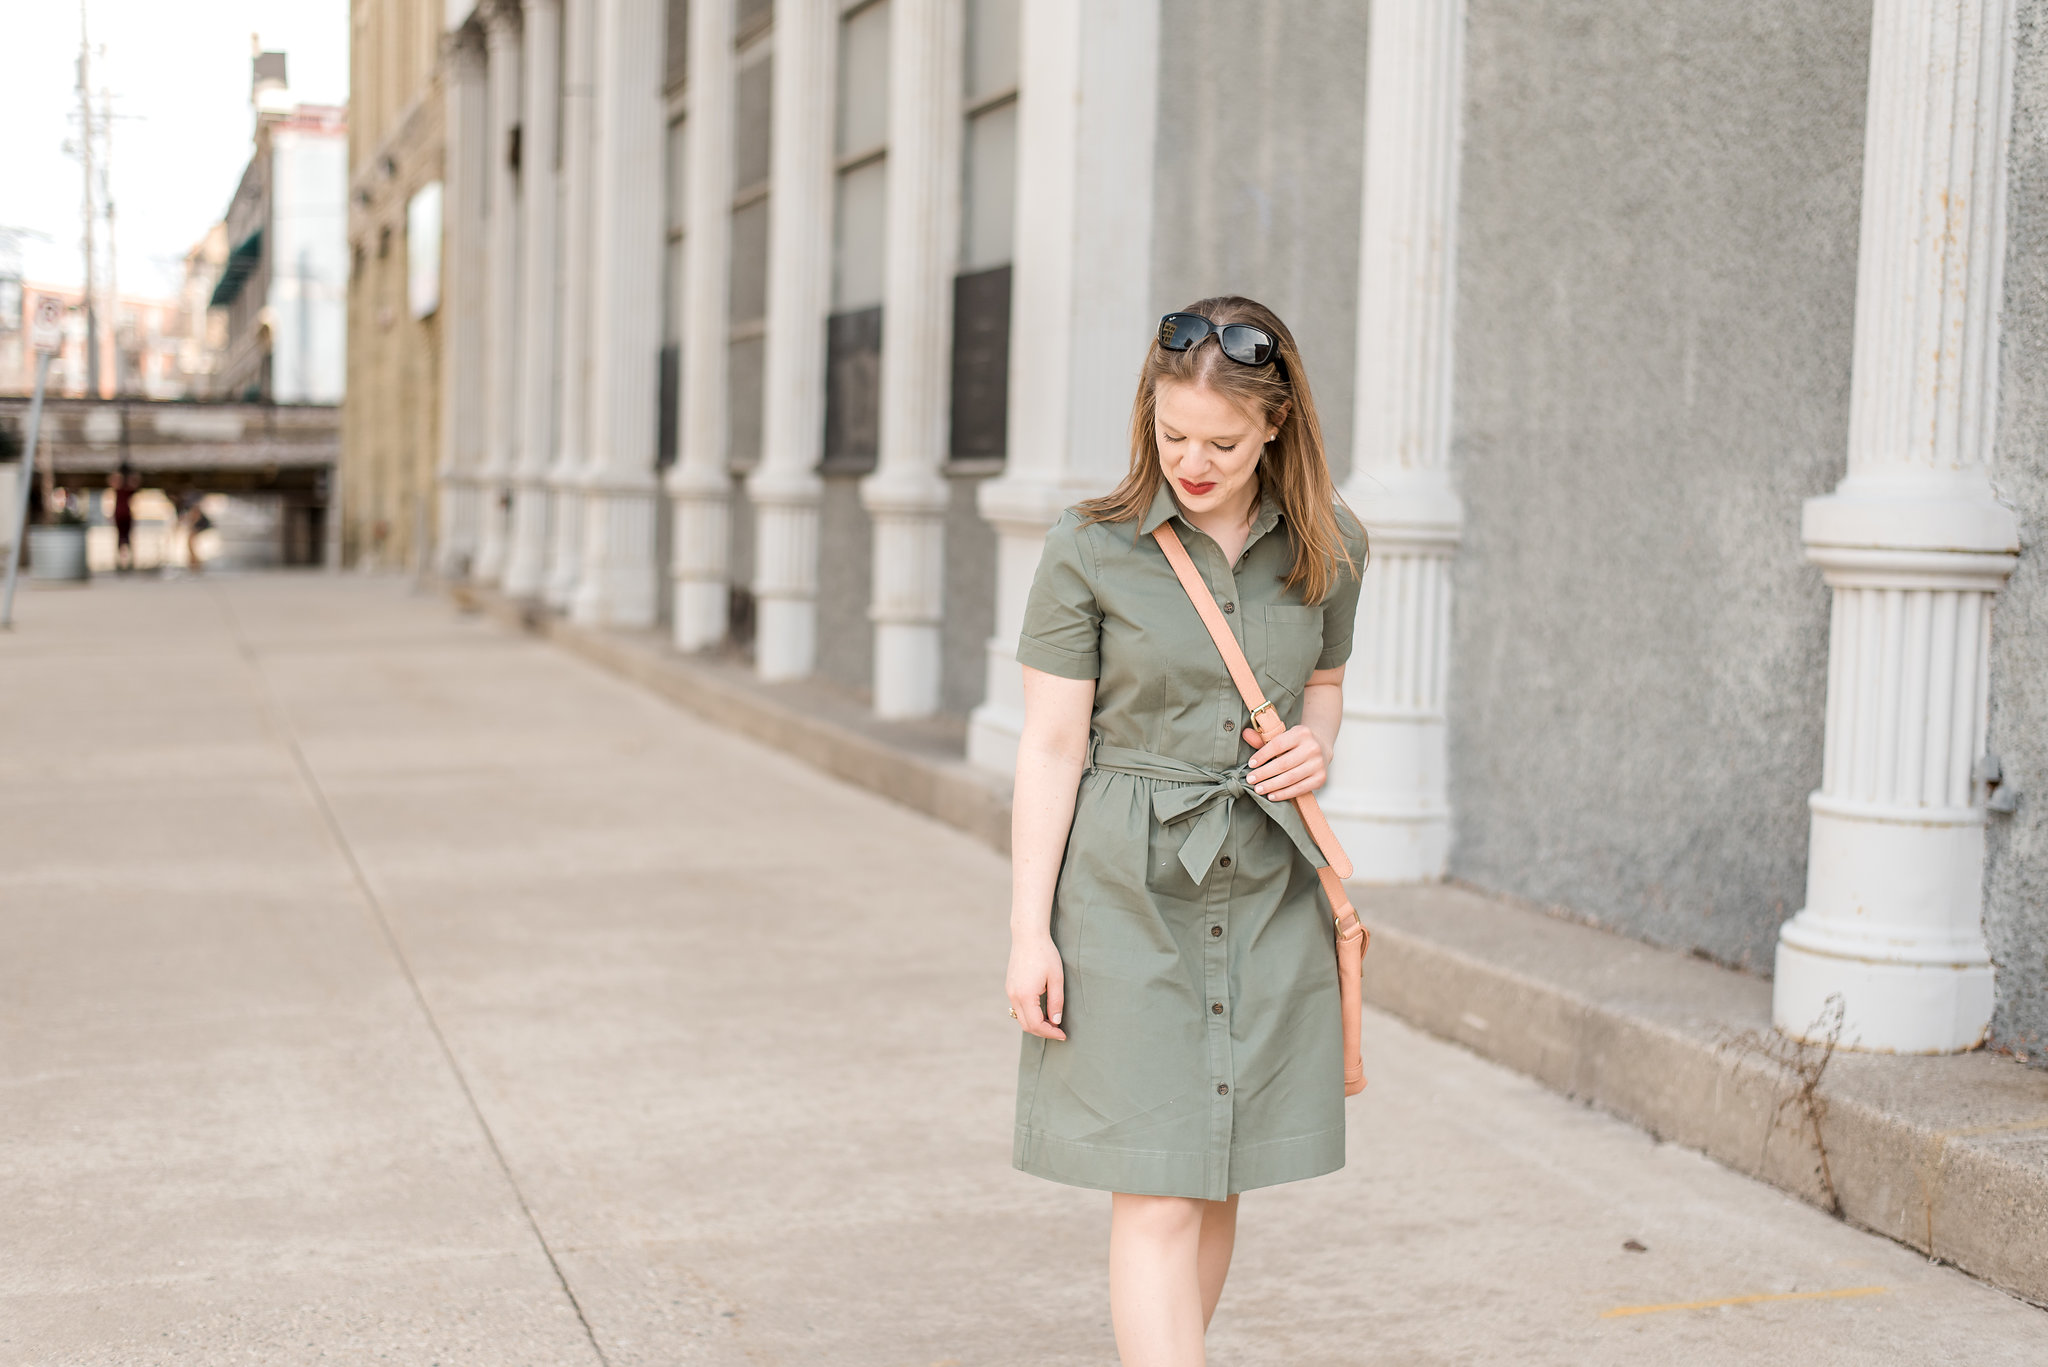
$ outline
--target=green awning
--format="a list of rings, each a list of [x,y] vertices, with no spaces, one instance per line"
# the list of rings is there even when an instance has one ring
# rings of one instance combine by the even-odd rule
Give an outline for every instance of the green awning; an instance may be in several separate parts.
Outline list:
[[[261,257],[263,230],[260,226],[253,230],[232,250],[209,301],[209,306],[221,306],[231,303],[239,294],[248,277],[255,269]]]

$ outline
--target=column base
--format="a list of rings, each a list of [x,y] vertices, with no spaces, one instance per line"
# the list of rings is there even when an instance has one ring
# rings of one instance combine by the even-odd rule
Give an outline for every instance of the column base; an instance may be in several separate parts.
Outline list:
[[[1353,861],[1355,881],[1384,885],[1438,882],[1445,875],[1451,838],[1450,811],[1445,797],[1446,721],[1439,714],[1367,705],[1348,709],[1331,762],[1330,781],[1318,798],[1339,840]],[[1369,689],[1375,662],[1368,661],[1358,686]],[[1376,639],[1361,630],[1362,639]]]
[[[551,534],[546,577],[541,591],[543,602],[558,611],[566,611],[572,603],[580,572],[583,511],[581,490],[573,473],[564,471],[552,475],[550,494],[552,502],[550,517]]]
[[[1009,640],[991,638],[986,647],[987,670],[986,679],[987,696],[970,714],[965,754],[970,764],[989,773],[1014,777],[1017,751],[1024,722],[1020,668]]]
[[[548,493],[546,486],[539,479],[521,480],[511,491],[512,505],[509,518],[509,541],[501,587],[509,597],[538,597],[544,587],[546,572]]]
[[[1827,1029],[1831,997],[1840,997],[1843,1010],[1839,1047],[1866,1052],[1905,1054],[1951,1054],[1978,1048],[1985,1040],[1993,1009],[1993,970],[1991,964],[1939,964],[1892,962],[1817,952],[1796,943],[1804,913],[1785,926],[1777,949],[1773,991],[1773,1022],[1781,1032],[1796,1039],[1812,1039]]]
[[[901,720],[929,717],[938,712],[940,697],[941,635],[938,623],[876,622],[874,640],[874,712],[879,718]]]
[[[1812,1037],[1832,995],[1844,1004],[1840,1046],[1870,1052],[1943,1055],[1981,1045],[1993,1010],[1993,967],[1981,930],[1982,814],[1977,808],[1907,808],[1846,801],[1819,793],[1812,795],[1807,907],[1780,929],[1774,990],[1773,1023],[1795,1039]]]
[[[638,628],[653,627],[657,616],[657,567],[654,556],[656,505],[651,479],[647,483],[593,484],[586,488],[583,499],[584,535],[582,570],[569,610],[572,619],[580,625]]]
[[[812,671],[815,659],[816,616],[815,601],[809,598],[761,598],[757,596],[755,652],[756,673],[763,681],[778,682],[807,677]]]
[[[478,492],[474,482],[459,474],[442,475],[440,524],[434,560],[436,571],[444,579],[458,581],[468,578],[474,560],[478,514]]]
[[[496,584],[503,575],[509,548],[508,490],[503,478],[486,477],[479,480],[477,487],[478,511],[476,550],[470,576],[479,583]]]
[[[788,477],[777,471],[756,471],[748,489],[756,505],[755,574],[756,622],[755,657],[757,676],[768,681],[783,681],[810,676],[816,665],[816,597],[820,487],[815,477]]]
[[[674,639],[678,650],[688,653],[716,649],[728,635],[730,591],[725,580],[679,579],[676,583],[674,603]]]
[[[729,545],[729,477],[722,471],[700,471],[680,465],[668,472],[666,487],[672,508],[674,603],[673,636],[678,649],[687,653],[716,648],[729,633],[729,592],[727,584]]]
[[[939,708],[941,660],[940,622],[943,614],[946,487],[934,474],[899,471],[872,475],[862,484],[861,500],[873,519],[870,620],[873,624],[873,711],[887,720],[933,716]]]
[[[1451,838],[1449,811],[1441,808],[1423,811],[1403,810],[1390,803],[1374,808],[1368,794],[1363,801],[1326,801],[1322,804],[1337,839],[1354,864],[1354,881],[1371,885],[1397,885],[1439,882],[1445,875]]]

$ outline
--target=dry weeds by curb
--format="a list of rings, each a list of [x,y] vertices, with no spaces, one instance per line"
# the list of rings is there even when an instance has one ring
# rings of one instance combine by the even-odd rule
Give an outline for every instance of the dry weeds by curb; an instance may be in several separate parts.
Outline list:
[[[1833,1180],[1822,1127],[1828,1104],[1819,1087],[1839,1041],[1844,1019],[1844,1002],[1839,993],[1828,996],[1820,1014],[1798,1040],[1773,1029],[1744,1031],[1722,1040],[1715,1052],[1734,1055],[1738,1061],[1757,1059],[1797,1080],[1791,1090],[1780,1097],[1764,1136],[1757,1169],[1762,1172],[1770,1140],[1788,1111],[1796,1111],[1800,1121],[1813,1140],[1826,1211],[1839,1218],[1842,1214],[1841,1201]]]

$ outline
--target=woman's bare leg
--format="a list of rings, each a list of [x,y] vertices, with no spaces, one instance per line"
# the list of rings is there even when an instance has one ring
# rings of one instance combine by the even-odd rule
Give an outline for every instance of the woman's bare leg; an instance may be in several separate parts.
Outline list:
[[[1223,1202],[1201,1202],[1203,1208],[1199,1241],[1198,1266],[1204,1329],[1210,1323],[1221,1295],[1233,1253],[1239,1196],[1233,1194]]]
[[[1114,1330],[1122,1367],[1204,1367],[1205,1296],[1201,1262],[1206,1209],[1215,1204],[1191,1198],[1130,1195],[1113,1194],[1110,1251],[1110,1295]]]

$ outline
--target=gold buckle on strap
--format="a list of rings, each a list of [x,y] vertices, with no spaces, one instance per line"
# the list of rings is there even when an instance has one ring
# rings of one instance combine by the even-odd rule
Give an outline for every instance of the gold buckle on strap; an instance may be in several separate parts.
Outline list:
[[[1264,712],[1273,711],[1275,704],[1269,700],[1260,703],[1258,707],[1251,710],[1249,723],[1255,730],[1260,729],[1258,724],[1260,714]]]

